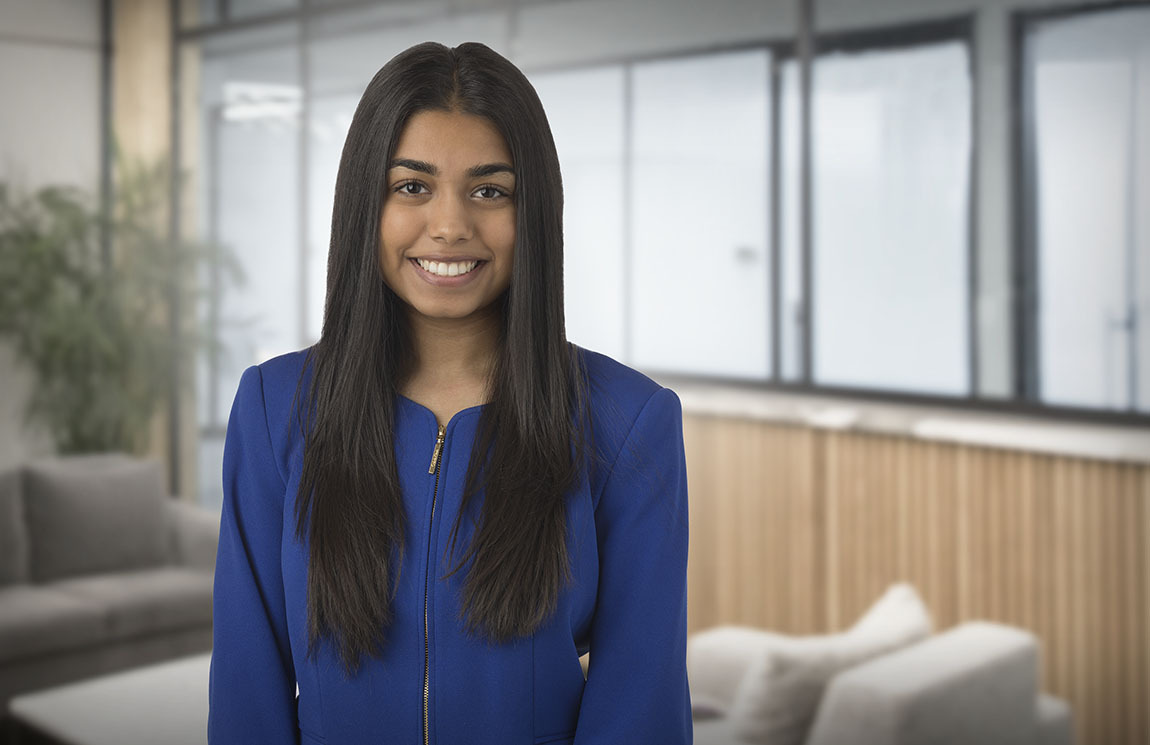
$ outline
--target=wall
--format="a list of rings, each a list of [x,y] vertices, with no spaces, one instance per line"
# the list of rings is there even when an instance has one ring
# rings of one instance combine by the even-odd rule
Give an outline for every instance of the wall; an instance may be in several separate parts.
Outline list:
[[[7,72],[0,76],[0,180],[30,189],[49,184],[72,184],[97,192],[100,169],[100,0],[0,0],[0,69]],[[0,468],[53,450],[52,442],[42,433],[25,430],[22,424],[23,405],[33,381],[7,343],[0,343],[0,446]]]

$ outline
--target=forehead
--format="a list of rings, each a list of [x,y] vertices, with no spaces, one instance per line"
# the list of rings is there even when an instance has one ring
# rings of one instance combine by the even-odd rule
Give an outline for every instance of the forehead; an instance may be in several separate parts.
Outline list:
[[[395,152],[395,157],[416,158],[435,163],[451,170],[453,165],[464,168],[483,162],[503,161],[511,164],[511,156],[505,140],[492,122],[484,117],[455,111],[424,110],[412,115],[403,128]]]

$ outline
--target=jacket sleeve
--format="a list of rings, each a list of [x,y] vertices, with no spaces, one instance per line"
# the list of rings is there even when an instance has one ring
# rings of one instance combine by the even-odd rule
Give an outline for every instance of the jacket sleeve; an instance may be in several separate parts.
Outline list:
[[[277,745],[300,742],[296,703],[296,679],[288,631],[280,560],[285,483],[274,458],[266,416],[261,371],[253,365],[243,372],[228,420],[223,457],[223,500],[213,588],[213,646],[210,664],[207,738],[210,745],[273,743]]]
[[[589,667],[576,729],[575,745],[634,745],[647,742],[662,745],[691,745],[693,737],[686,659],[687,615],[688,501],[681,404],[674,391],[661,387],[647,400],[625,440],[594,511],[600,564],[597,597],[590,633]]]

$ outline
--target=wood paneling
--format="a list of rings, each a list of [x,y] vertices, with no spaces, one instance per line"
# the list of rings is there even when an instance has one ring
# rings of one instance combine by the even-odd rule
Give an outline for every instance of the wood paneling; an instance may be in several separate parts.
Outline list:
[[[893,581],[908,581],[917,588],[931,611],[937,631],[967,620],[988,619],[1027,628],[1041,640],[1043,689],[1071,702],[1079,745],[1144,744],[1150,742],[1150,647],[1146,634],[1150,611],[1150,466],[956,444],[883,434],[813,429],[801,425],[687,414],[684,420],[691,508],[689,619],[691,632],[722,623],[747,624],[791,634],[827,633],[848,628]]]

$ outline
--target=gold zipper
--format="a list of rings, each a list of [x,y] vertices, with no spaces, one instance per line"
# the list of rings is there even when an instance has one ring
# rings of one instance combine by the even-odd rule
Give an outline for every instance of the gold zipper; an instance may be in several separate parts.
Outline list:
[[[428,473],[435,473],[437,464],[444,438],[445,430],[444,425],[439,425],[436,443],[434,448],[431,462]]]
[[[431,527],[429,523],[429,539],[427,575],[425,578],[424,619],[425,660],[423,715],[424,745],[429,745],[429,648],[427,607],[428,603],[428,578],[430,574],[431,560]],[[435,482],[431,512],[431,524],[433,524],[437,489],[438,485],[438,472],[439,458],[445,435],[445,429],[444,425],[439,425],[436,441],[428,473],[435,473]]]

